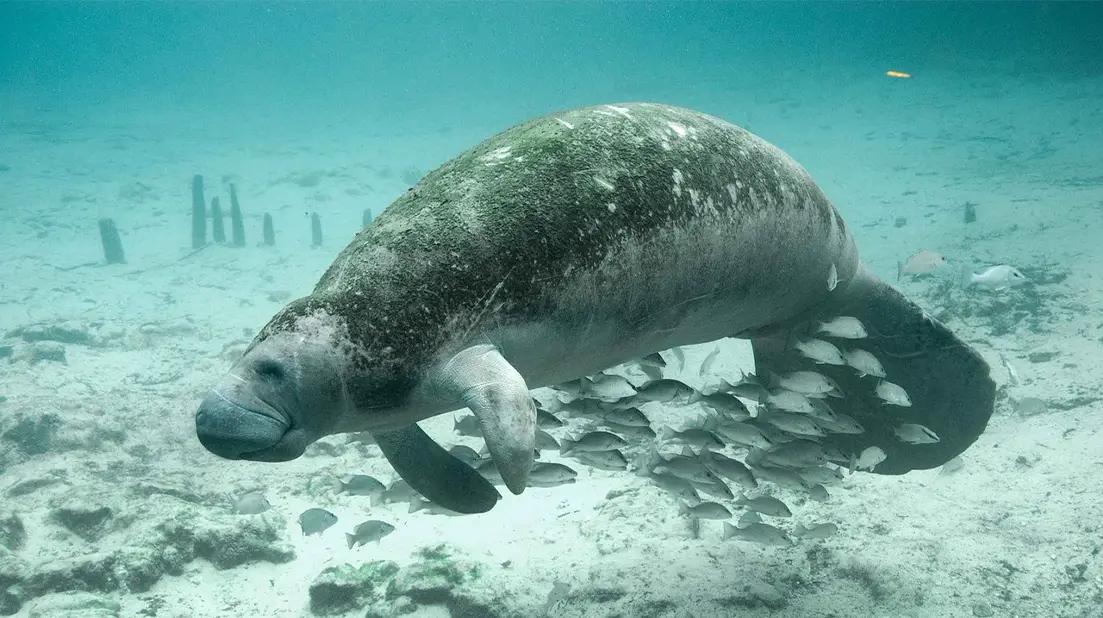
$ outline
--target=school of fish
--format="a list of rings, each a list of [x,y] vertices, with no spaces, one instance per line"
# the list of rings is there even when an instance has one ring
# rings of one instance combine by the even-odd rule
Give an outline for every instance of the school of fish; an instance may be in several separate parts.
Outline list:
[[[790,492],[819,503],[831,499],[827,488],[857,470],[873,471],[887,456],[877,445],[852,454],[820,444],[819,439],[831,433],[864,433],[860,422],[833,407],[844,408],[846,395],[831,378],[815,370],[818,365],[846,366],[868,381],[869,388],[887,409],[912,406],[909,394],[889,377],[877,357],[861,346],[868,333],[858,318],[841,316],[819,324],[812,334],[791,344],[791,353],[804,360],[805,368],[781,375],[757,376],[747,373],[731,380],[713,376],[712,368],[720,351],[719,344],[703,359],[698,372],[707,385],[699,389],[667,376],[668,358],[684,369],[686,355],[679,347],[653,354],[619,367],[552,387],[547,402],[534,398],[537,410],[536,462],[529,477],[530,487],[553,487],[577,482],[578,471],[568,461],[599,470],[634,472],[671,496],[673,506],[686,520],[694,537],[700,534],[701,520],[723,521],[722,538],[786,547],[801,539],[823,539],[836,533],[839,525],[829,522],[801,522],[788,527],[777,522],[792,519],[793,511],[778,496]],[[388,485],[368,475],[357,474],[333,482],[333,492],[368,498],[372,507],[406,502],[410,513],[457,515],[423,498],[401,478]],[[697,408],[696,422],[680,428],[654,425],[642,407],[654,405]],[[458,442],[448,450],[495,484],[504,484],[485,446],[479,451]],[[358,525],[345,535],[349,549],[381,540],[396,529],[391,523],[372,519]],[[323,508],[305,510],[298,519],[304,536],[320,534],[338,522],[337,516]],[[894,429],[896,439],[912,445],[935,444],[940,439],[929,427],[902,422]],[[257,515],[272,507],[262,494],[254,492],[233,501],[233,511],[243,515]],[[456,413],[452,429],[459,437],[482,438],[481,430],[473,414]],[[540,458],[543,452],[552,452],[559,462]]]

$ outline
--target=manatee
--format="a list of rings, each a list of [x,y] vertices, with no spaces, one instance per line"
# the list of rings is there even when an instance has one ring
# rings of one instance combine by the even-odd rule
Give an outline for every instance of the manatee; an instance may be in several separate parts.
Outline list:
[[[533,460],[537,413],[528,390],[573,380],[662,350],[732,337],[750,339],[760,377],[808,368],[791,347],[799,337],[813,336],[822,322],[841,316],[858,319],[868,332],[860,347],[878,357],[888,375],[910,395],[912,407],[887,406],[874,393],[876,382],[840,365],[817,368],[837,383],[843,396],[830,404],[862,423],[864,433],[827,435],[821,442],[851,456],[877,445],[887,456],[874,473],[897,474],[939,466],[965,450],[983,431],[992,412],[995,390],[986,361],[945,327],[863,266],[848,226],[807,172],[781,150],[737,126],[697,111],[657,104],[626,103],[574,109],[537,118],[503,131],[434,170],[390,205],[339,254],[310,294],[286,305],[265,325],[230,371],[201,402],[196,417],[197,438],[206,449],[223,458],[275,462],[298,458],[315,439],[343,432],[370,432],[397,473],[426,498],[460,513],[486,512],[502,497],[487,480],[427,437],[417,421],[467,407],[476,415],[501,478],[514,495],[523,492]],[[904,444],[892,433],[901,422],[923,425],[942,438],[936,444]]]

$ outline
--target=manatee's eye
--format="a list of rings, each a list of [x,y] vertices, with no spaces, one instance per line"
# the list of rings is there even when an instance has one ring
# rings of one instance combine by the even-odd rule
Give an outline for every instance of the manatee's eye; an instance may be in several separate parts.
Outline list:
[[[275,381],[282,380],[285,375],[284,367],[279,363],[275,361],[266,359],[256,363],[254,370],[257,375],[263,378]]]

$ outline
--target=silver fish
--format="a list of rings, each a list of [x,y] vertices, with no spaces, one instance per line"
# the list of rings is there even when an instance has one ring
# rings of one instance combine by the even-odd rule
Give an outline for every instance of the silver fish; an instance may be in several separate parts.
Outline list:
[[[537,450],[559,450],[560,446],[557,440],[553,436],[542,429],[537,428],[535,436],[536,438],[536,446]]]
[[[693,403],[699,395],[695,389],[677,380],[669,379],[651,380],[640,386],[636,393],[637,401],[667,403],[675,402],[682,403]]]
[[[745,489],[752,489],[757,488],[758,484],[751,470],[744,463],[707,449],[701,453],[701,462],[716,475],[729,479],[737,483]]]
[[[821,322],[815,332],[827,334],[828,336],[847,339],[860,339],[868,336],[863,324],[856,318],[848,316],[840,316],[825,322]]]
[[[813,412],[812,404],[808,397],[800,393],[783,389],[779,389],[770,393],[766,400],[766,404],[771,407],[780,410],[803,414],[809,414]]]
[[[965,464],[960,455],[944,463],[939,474],[949,476],[963,469]]]
[[[377,542],[395,530],[394,526],[386,522],[378,520],[370,520],[357,525],[351,534],[346,533],[346,539],[349,550],[358,545],[364,545],[371,542]]]
[[[443,507],[426,499],[419,494],[416,494],[410,498],[409,503],[408,513],[423,512],[429,514],[449,516],[453,517],[462,516],[462,514]],[[500,480],[498,484],[504,484]]]
[[[829,292],[834,290],[837,286],[839,281],[837,269],[834,263],[832,263],[829,269],[827,276],[827,289]]]
[[[783,375],[774,375],[772,381],[783,389],[806,395],[827,394],[840,391],[836,382],[830,378],[820,373],[812,371],[794,371]]]
[[[650,427],[650,422],[647,416],[637,407],[629,407],[631,408],[617,409],[606,412],[603,418],[609,422],[624,426],[635,427]]]
[[[578,472],[563,464],[547,462],[537,462],[532,467],[530,472],[528,485],[531,487],[553,487],[565,484],[574,483]]]
[[[867,351],[859,348],[854,348],[844,352],[844,358],[847,364],[858,372],[860,378],[869,375],[882,378],[886,377],[886,373],[880,362],[874,355]]]
[[[413,490],[405,480],[398,479],[389,486],[386,491],[379,495],[379,504],[407,501],[417,495],[417,492]]]
[[[986,268],[981,273],[973,273],[968,280],[968,285],[974,285],[998,291],[1031,282],[1030,280],[1017,269],[1007,263]]]
[[[817,421],[821,421],[829,423],[837,422],[838,416],[827,402],[821,399],[814,399],[810,399],[812,406],[812,411],[806,415]]]
[[[504,481],[496,464],[492,459],[486,459],[480,461],[475,467],[476,471],[493,484],[498,485],[504,485]],[[414,512],[412,509],[410,512]]]
[[[628,445],[626,441],[614,434],[603,431],[596,431],[587,433],[575,440],[563,438],[560,450],[561,454],[566,454],[577,451],[603,451],[617,449]]]
[[[841,469],[827,465],[797,469],[793,471],[807,484],[810,485],[835,483],[839,481],[844,477]]]
[[[270,509],[271,505],[264,495],[259,492],[251,492],[243,495],[233,501],[232,506],[234,513],[241,515],[252,515],[264,513]]]
[[[760,429],[752,425],[740,422],[725,422],[717,425],[712,431],[724,440],[729,442],[745,446],[755,447],[765,449],[769,449],[772,445]]]
[[[777,428],[790,433],[803,436],[814,436],[821,437],[826,435],[825,431],[806,415],[772,411],[768,413],[760,415],[761,420]]]
[[[819,339],[808,339],[797,342],[794,347],[801,355],[817,363],[824,364],[836,365],[840,366],[845,365],[845,361],[840,350],[834,345],[829,342]]]
[[[826,502],[830,499],[830,495],[827,489],[821,484],[817,484],[809,487],[809,498],[817,502]]]
[[[572,380],[559,384],[550,387],[555,390],[571,396],[575,396],[576,397],[581,395],[583,387],[583,381],[581,378]]]
[[[674,455],[669,457],[660,457],[658,463],[651,470],[657,473],[668,473],[694,483],[708,484],[718,482],[718,478],[702,464],[698,458],[685,455]]]
[[[726,500],[735,500],[735,495],[727,484],[721,479],[717,477],[714,481],[705,483],[703,482],[694,482],[693,484],[696,489],[709,495]]]
[[[753,498],[749,498],[745,495],[741,494],[735,502],[736,504],[765,515],[784,518],[791,517],[792,514],[789,508],[781,501],[771,496],[764,495]]]
[[[626,426],[606,421],[604,425],[608,430],[619,435],[624,438],[634,440],[643,441],[655,439],[657,436],[650,426]]]
[[[681,347],[674,347],[669,350],[672,355],[678,363],[678,371],[684,370],[685,364],[685,356],[684,352]]]
[[[457,444],[448,449],[450,454],[459,459],[468,465],[473,466],[481,459],[481,455],[469,446]]]
[[[539,408],[537,410],[537,424],[539,427],[552,428],[563,426],[563,421],[550,412]]]
[[[904,407],[910,407],[912,403],[906,391],[901,386],[883,379],[879,381],[875,391],[876,396],[889,404]]]
[[[808,539],[824,539],[834,535],[838,532],[838,526],[833,523],[823,523],[806,526],[798,524],[794,527],[793,536]]]
[[[546,617],[554,608],[568,599],[571,586],[565,582],[555,581],[553,585],[552,589],[549,593],[545,602],[541,609],[540,615]]]
[[[852,464],[852,468],[856,470],[864,470],[873,471],[878,464],[884,461],[887,457],[886,453],[879,447],[873,446],[865,449],[857,456]]]
[[[768,395],[767,389],[756,376],[749,374],[745,374],[737,381],[733,383],[723,379],[720,380],[721,384],[721,391],[757,402],[761,402],[765,400]]]
[[[786,468],[768,465],[758,464],[753,467],[753,471],[757,479],[764,481],[773,483],[779,487],[794,491],[802,491],[806,489],[807,485],[801,476],[795,472]]]
[[[589,466],[603,470],[614,471],[622,471],[626,469],[628,464],[627,460],[619,450],[607,450],[605,451],[584,451],[578,452],[574,455],[579,461]]]
[[[702,395],[699,402],[712,409],[719,414],[724,416],[727,420],[738,421],[749,419],[751,416],[746,406],[740,399],[727,393],[721,392],[718,392],[707,395]]]
[[[351,495],[362,496],[370,496],[382,493],[387,488],[384,484],[373,477],[366,475],[354,475],[346,481],[338,481],[335,486],[337,493],[347,493]]]
[[[599,417],[609,410],[613,403],[584,398],[575,399],[563,404],[559,408],[560,411],[564,411],[574,416]]]
[[[723,539],[733,538],[767,545],[782,546],[793,546],[793,540],[783,531],[767,524],[761,523],[751,523],[744,527],[736,527],[725,521]]]
[[[656,473],[652,472],[650,476],[651,481],[660,488],[675,496],[696,501],[700,499],[696,489],[694,485],[688,481],[680,477],[667,473],[662,472]]]
[[[816,423],[821,427],[832,433],[853,434],[860,434],[865,432],[864,428],[858,421],[847,415],[839,413],[835,413],[835,418],[829,420],[821,418],[816,418]]]
[[[746,510],[737,521],[737,527],[744,528],[750,524],[755,523],[763,523],[761,517],[756,511]]]
[[[732,518],[731,512],[721,504],[714,502],[705,501],[692,505],[692,506],[685,502],[680,503],[679,514],[695,519],[703,519],[722,520]]]
[[[767,463],[782,467],[798,468],[819,466],[828,463],[823,448],[820,444],[807,440],[799,439],[784,444],[778,445],[766,452],[764,458]]]
[[[699,369],[699,377],[703,377],[708,374],[720,351],[720,347],[716,346],[706,356],[703,360]]]
[[[338,517],[334,514],[324,509],[318,508],[310,508],[299,515],[298,522],[301,527],[303,535],[307,536],[321,533],[338,522]]]
[[[454,431],[461,435],[472,437],[483,437],[481,428],[477,419],[474,415],[470,414],[464,415],[454,415]]]
[[[940,440],[936,433],[928,428],[919,424],[903,423],[894,430],[895,435],[903,442],[916,445],[938,443]]]
[[[580,394],[587,397],[594,398],[604,401],[614,402],[626,397],[630,397],[636,394],[636,390],[628,380],[618,375],[599,374],[590,378],[583,378]]]
[[[710,447],[719,449],[724,447],[724,443],[714,434],[707,430],[699,428],[689,428],[681,431],[677,431],[668,426],[663,426],[660,431],[659,436],[662,441],[668,441],[692,446],[698,448]]]

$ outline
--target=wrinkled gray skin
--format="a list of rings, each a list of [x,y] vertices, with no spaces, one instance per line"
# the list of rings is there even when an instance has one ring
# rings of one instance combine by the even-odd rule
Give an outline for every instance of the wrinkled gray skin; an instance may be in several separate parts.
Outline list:
[[[984,361],[943,327],[863,268],[845,223],[806,172],[782,151],[734,125],[694,111],[661,105],[632,103],[570,110],[530,121],[495,136],[429,174],[374,221],[336,259],[310,296],[294,301],[273,318],[227,375],[202,402],[196,418],[198,438],[209,451],[229,459],[284,461],[298,457],[315,439],[342,432],[370,431],[397,472],[426,497],[450,509],[469,513],[489,510],[500,496],[487,481],[432,441],[414,423],[465,406],[475,412],[504,481],[515,494],[524,490],[533,452],[536,416],[527,389],[560,383],[672,347],[732,337],[751,338],[759,376],[798,368],[800,361],[790,345],[819,321],[844,314],[862,319],[872,336],[857,343],[874,354],[914,401],[911,408],[888,408],[872,394],[877,383],[846,368],[818,367],[839,383],[846,397],[834,407],[858,419],[867,430],[861,435],[831,435],[823,441],[850,454],[877,445],[889,455],[876,472],[893,474],[939,465],[963,451],[985,429],[995,390]],[[906,445],[892,435],[899,423],[922,423],[942,437],[936,445]],[[826,283],[833,265],[840,281],[832,291]]]

